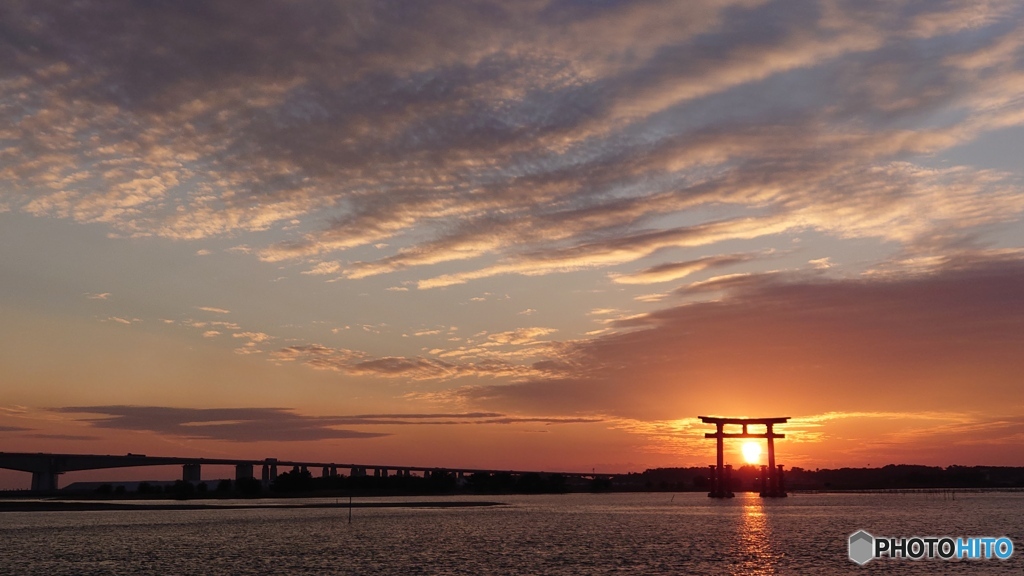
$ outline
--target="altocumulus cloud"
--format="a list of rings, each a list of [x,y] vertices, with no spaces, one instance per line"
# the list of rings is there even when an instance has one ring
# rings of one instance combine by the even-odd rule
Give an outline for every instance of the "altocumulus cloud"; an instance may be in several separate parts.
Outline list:
[[[1024,7],[1017,1],[888,3],[868,0],[525,2],[268,1],[136,2],[38,0],[0,6],[0,139],[3,143],[0,202],[22,212],[106,224],[115,234],[198,240],[274,229],[274,240],[246,239],[261,260],[307,260],[307,273],[355,278],[419,269],[418,288],[437,288],[502,274],[540,275],[598,267],[621,268],[671,247],[691,248],[807,230],[837,237],[882,239],[920,256],[941,255],[990,225],[1016,219],[1024,208],[1017,181],[1003,173],[959,167],[930,168],[914,162],[1024,121],[1018,93],[1024,66]],[[616,272],[621,282],[652,282],[727,262],[700,261]],[[358,247],[390,245],[380,258],[340,256]],[[458,260],[458,272],[433,268]]]

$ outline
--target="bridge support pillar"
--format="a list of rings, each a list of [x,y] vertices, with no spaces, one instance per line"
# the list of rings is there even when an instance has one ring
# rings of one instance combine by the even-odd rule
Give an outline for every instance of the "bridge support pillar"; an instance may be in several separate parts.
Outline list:
[[[32,473],[31,491],[36,492],[55,492],[58,488],[57,477],[59,473],[50,471],[36,471]]]
[[[197,463],[191,464],[183,464],[183,473],[182,480],[186,482],[201,482],[201,465]]]
[[[330,468],[330,476],[333,477],[337,477],[338,475],[338,470],[337,466],[332,465]]]
[[[254,478],[253,469],[253,465],[249,464],[237,464],[235,467],[235,478],[236,482],[242,480],[250,480]]]
[[[277,466],[277,458],[266,458],[262,467],[261,482],[264,489],[269,488],[269,487],[277,477],[278,473]]]

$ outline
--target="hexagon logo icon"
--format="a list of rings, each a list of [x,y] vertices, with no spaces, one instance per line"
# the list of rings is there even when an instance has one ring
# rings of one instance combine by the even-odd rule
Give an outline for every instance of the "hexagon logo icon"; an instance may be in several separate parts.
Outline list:
[[[849,536],[849,547],[848,552],[850,560],[860,565],[864,565],[873,558],[873,543],[874,539],[872,535],[863,530],[860,530]]]

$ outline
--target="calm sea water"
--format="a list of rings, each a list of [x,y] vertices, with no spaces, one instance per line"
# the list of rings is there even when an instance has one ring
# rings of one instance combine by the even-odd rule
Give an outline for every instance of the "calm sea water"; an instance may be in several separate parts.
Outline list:
[[[933,495],[849,494],[798,495],[782,500],[765,500],[749,494],[727,501],[714,501],[701,494],[646,493],[479,497],[508,505],[483,508],[355,508],[349,525],[347,509],[276,509],[269,505],[258,509],[0,513],[0,574],[32,575],[155,574],[261,575],[266,574],[533,574],[540,575],[583,574],[995,574],[1024,572],[1024,493],[959,493],[953,501]],[[1008,536],[1018,548],[1007,561],[874,560],[861,568],[847,559],[847,536],[861,528],[880,536]]]

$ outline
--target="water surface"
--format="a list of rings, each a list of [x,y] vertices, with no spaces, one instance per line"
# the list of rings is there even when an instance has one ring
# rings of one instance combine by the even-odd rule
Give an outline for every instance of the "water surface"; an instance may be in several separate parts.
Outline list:
[[[892,574],[977,574],[1022,573],[1024,566],[1024,493],[959,493],[954,501],[928,494],[814,494],[767,501],[748,493],[723,502],[695,493],[645,493],[641,494],[579,494],[539,496],[436,497],[436,501],[481,500],[507,502],[505,506],[477,508],[355,508],[349,525],[347,509],[280,509],[271,500],[259,509],[44,512],[11,512],[0,514],[0,574],[92,575],[109,574],[537,574],[812,574],[883,573]],[[847,560],[847,536],[859,529],[886,536],[1008,536],[1018,548],[1009,560],[951,562],[875,559],[862,568]]]

